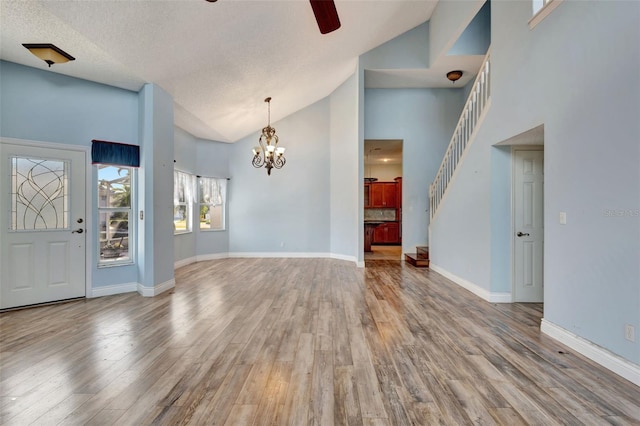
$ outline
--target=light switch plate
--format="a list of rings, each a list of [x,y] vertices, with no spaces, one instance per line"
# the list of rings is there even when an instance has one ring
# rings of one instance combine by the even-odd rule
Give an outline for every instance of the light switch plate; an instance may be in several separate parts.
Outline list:
[[[567,218],[566,217],[566,212],[560,212],[559,215],[559,220],[560,224],[561,224],[565,225],[566,223]]]

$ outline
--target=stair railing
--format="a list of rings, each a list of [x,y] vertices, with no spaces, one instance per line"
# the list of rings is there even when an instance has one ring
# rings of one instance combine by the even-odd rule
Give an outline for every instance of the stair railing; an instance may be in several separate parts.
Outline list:
[[[474,131],[483,117],[483,113],[490,100],[490,50],[489,50],[479,70],[456,127],[439,169],[433,182],[429,188],[429,204],[430,220],[434,218],[448,186],[454,175],[455,170],[475,136]]]

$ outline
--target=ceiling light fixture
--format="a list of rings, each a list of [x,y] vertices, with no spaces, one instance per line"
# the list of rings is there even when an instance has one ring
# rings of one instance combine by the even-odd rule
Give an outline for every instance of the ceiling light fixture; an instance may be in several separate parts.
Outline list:
[[[454,83],[462,77],[463,73],[463,71],[459,70],[455,70],[447,73],[446,76],[448,79]]]
[[[39,58],[43,60],[47,63],[49,67],[54,64],[58,64],[68,62],[76,59],[70,55],[54,45],[50,44],[39,43],[37,44],[21,44],[26,48],[34,55]]]
[[[268,125],[262,129],[262,132],[259,138],[259,146],[255,146],[253,149],[254,156],[252,161],[252,165],[257,168],[263,167],[264,166],[267,170],[269,176],[272,168],[280,169],[285,165],[286,161],[284,156],[285,148],[277,146],[278,142],[278,137],[275,128],[270,126],[270,105],[271,97],[267,97],[264,101],[268,103]]]

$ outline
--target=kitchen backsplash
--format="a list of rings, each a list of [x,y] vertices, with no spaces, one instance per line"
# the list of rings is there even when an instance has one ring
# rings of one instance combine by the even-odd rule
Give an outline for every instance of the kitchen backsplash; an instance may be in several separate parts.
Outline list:
[[[376,220],[389,221],[393,221],[397,220],[396,217],[396,210],[392,209],[378,208],[380,209],[372,208],[368,208],[364,210],[364,220]]]

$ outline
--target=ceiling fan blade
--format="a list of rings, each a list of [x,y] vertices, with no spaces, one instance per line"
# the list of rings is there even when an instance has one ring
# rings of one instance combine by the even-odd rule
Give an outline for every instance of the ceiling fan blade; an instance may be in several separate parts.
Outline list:
[[[311,5],[321,34],[326,34],[336,30],[341,26],[335,5],[334,0],[310,0]]]

